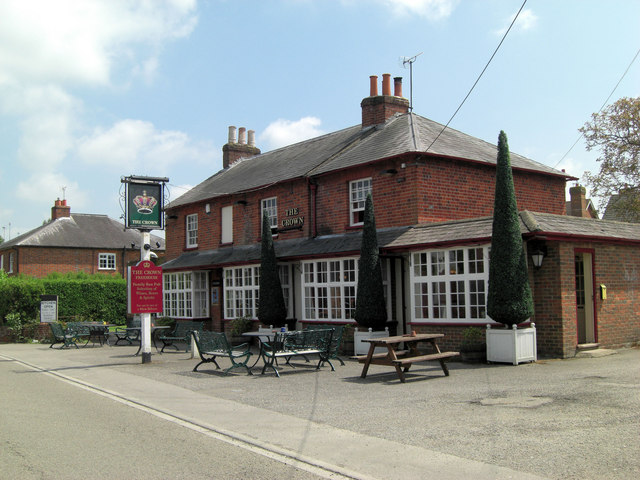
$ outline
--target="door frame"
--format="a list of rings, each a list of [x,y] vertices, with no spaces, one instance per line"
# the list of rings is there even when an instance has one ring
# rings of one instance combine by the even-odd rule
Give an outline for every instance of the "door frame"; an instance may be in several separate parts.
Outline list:
[[[595,250],[591,248],[574,248],[574,257],[580,254],[588,254],[591,259],[590,269],[591,271],[590,279],[591,283],[591,305],[592,319],[585,318],[585,323],[591,320],[593,324],[593,344],[598,342],[598,329],[596,305],[596,293],[595,270]],[[577,321],[578,323],[578,307],[576,303],[576,338],[577,344],[580,344]],[[589,299],[587,293],[587,289],[588,285],[585,284],[585,307]],[[585,308],[585,316],[587,312],[587,308]],[[582,255],[583,261],[585,260],[584,255]],[[585,267],[585,274],[588,272]],[[575,277],[575,268],[574,270],[574,279]],[[592,342],[588,341],[585,343],[592,343]],[[586,274],[585,279],[587,278]]]

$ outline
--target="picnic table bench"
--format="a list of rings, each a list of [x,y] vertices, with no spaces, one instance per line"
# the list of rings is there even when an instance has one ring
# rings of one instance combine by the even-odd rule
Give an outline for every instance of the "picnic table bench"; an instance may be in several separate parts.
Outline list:
[[[193,372],[196,372],[199,366],[205,363],[214,363],[219,370],[221,368],[216,361],[216,357],[225,357],[230,359],[232,366],[223,371],[226,374],[234,368],[246,368],[248,375],[252,375],[251,369],[247,364],[252,354],[249,343],[245,343],[232,347],[229,343],[225,333],[221,332],[203,331],[202,332],[194,331],[192,333],[201,361],[193,368]]]
[[[158,335],[158,339],[164,343],[160,353],[164,352],[165,347],[172,346],[179,351],[179,347],[174,343],[179,342],[185,342],[187,353],[190,349],[190,339],[193,331],[202,332],[203,330],[203,322],[193,321],[183,321],[177,320],[174,329],[168,332]]]
[[[260,374],[264,374],[269,367],[275,372],[277,377],[280,377],[278,370],[274,365],[278,358],[285,358],[286,364],[294,368],[290,363],[291,358],[301,356],[309,361],[307,357],[313,355],[318,355],[319,360],[316,369],[319,369],[326,361],[331,366],[331,370],[336,371],[330,358],[331,341],[334,329],[306,329],[306,330],[282,332],[276,332],[272,341],[262,342],[261,345],[260,355],[265,363]]]
[[[449,372],[445,362],[446,359],[453,357],[458,356],[460,352],[449,351],[445,352],[441,352],[435,340],[445,336],[442,334],[418,334],[409,336],[404,335],[363,340],[370,343],[370,348],[368,354],[356,357],[357,360],[364,365],[361,377],[365,379],[370,365],[380,365],[393,366],[395,369],[401,382],[405,383],[405,377],[404,373],[408,371],[413,363],[438,360],[445,376],[449,376]],[[427,354],[418,352],[417,345],[420,342],[429,342],[435,352]],[[387,352],[381,353],[374,353],[376,346],[383,346],[387,348]],[[408,348],[405,350],[396,350],[397,346],[403,342]]]

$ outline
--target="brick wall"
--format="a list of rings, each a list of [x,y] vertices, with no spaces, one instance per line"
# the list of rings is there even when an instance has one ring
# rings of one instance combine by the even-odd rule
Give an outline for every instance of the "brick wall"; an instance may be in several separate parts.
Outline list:
[[[487,216],[492,214],[495,185],[495,167],[447,159],[431,158],[418,160],[412,156],[336,172],[313,179],[317,185],[315,201],[316,225],[318,235],[339,234],[351,230],[349,214],[349,181],[371,177],[377,228],[382,228],[428,222]],[[233,245],[251,244],[260,240],[261,199],[277,197],[279,229],[284,219],[303,218],[302,228],[279,232],[278,239],[292,239],[312,236],[314,217],[311,188],[305,179],[297,179],[258,191],[189,205],[171,211],[167,223],[167,259],[175,258],[185,251],[185,216],[198,213],[198,250],[219,249],[221,238],[221,207],[233,205]],[[565,184],[564,179],[515,170],[514,180],[519,208],[548,213],[565,214]],[[388,176],[382,173],[393,168],[397,173]],[[207,202],[210,207],[210,214],[204,213]],[[297,213],[286,214],[289,209],[297,209]],[[234,204],[240,198],[247,204]]]
[[[637,309],[640,304],[640,249],[636,246],[619,245],[594,242],[569,243],[547,242],[548,252],[540,269],[533,272],[532,286],[535,305],[535,321],[538,328],[538,350],[541,355],[567,357],[574,357],[578,343],[575,277],[575,255],[577,250],[587,250],[593,252],[594,262],[594,293],[597,342],[603,347],[613,348],[640,343],[640,316]],[[607,299],[600,298],[599,284],[607,285]]]
[[[105,249],[84,249],[62,248],[30,247],[19,247],[17,257],[19,268],[18,272],[24,275],[39,277],[44,277],[51,273],[72,273],[83,272],[89,274],[96,273],[121,276],[126,275],[126,265],[140,260],[140,254],[138,250],[129,250],[117,249],[113,250]],[[116,270],[99,270],[98,265],[98,253],[113,253],[116,257]]]

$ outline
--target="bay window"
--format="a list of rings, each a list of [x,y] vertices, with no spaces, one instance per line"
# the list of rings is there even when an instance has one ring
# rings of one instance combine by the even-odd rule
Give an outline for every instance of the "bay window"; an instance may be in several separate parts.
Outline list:
[[[486,309],[486,296],[488,284],[488,246],[417,252],[411,255],[410,275],[411,277],[413,321],[477,322],[482,323],[487,320]]]

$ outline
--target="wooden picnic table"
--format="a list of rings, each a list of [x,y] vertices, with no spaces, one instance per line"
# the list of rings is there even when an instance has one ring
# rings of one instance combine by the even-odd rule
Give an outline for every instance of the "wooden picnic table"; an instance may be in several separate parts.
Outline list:
[[[361,377],[365,379],[370,365],[384,365],[394,367],[402,383],[406,382],[404,373],[408,371],[412,364],[418,362],[438,360],[446,377],[449,373],[444,361],[445,359],[459,355],[459,352],[441,352],[437,344],[437,339],[444,337],[444,334],[418,334],[414,335],[404,335],[362,340],[371,344],[367,355],[356,357],[360,363],[364,363]],[[418,343],[425,342],[430,344],[434,353],[427,354],[423,354],[418,351]],[[385,347],[388,351],[381,353],[374,353],[377,347]],[[402,350],[398,350],[398,346],[403,343],[406,349]]]

